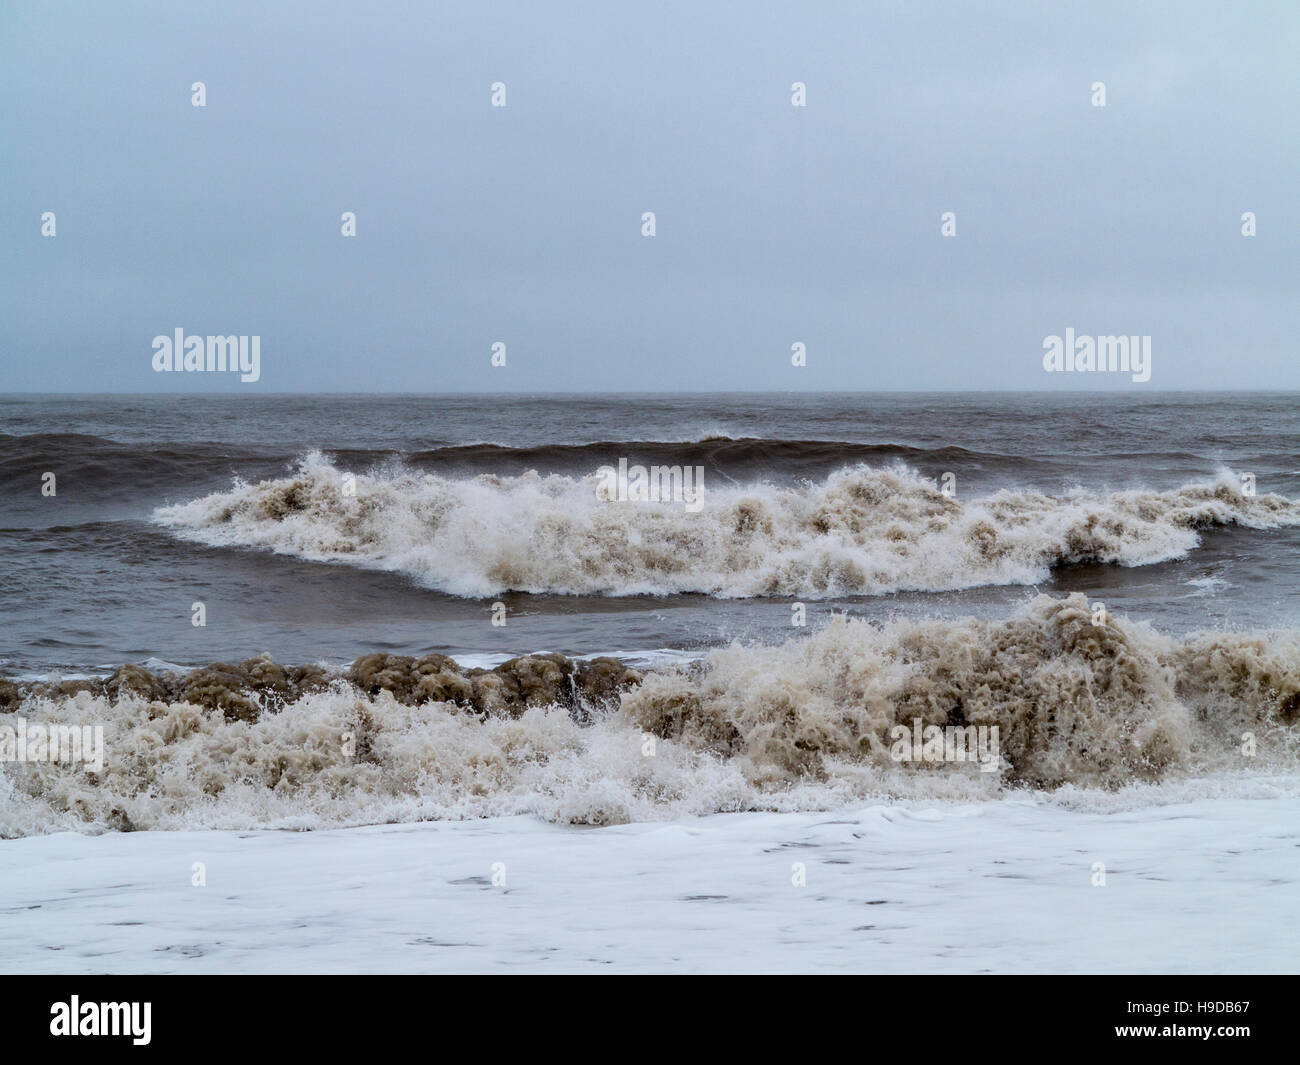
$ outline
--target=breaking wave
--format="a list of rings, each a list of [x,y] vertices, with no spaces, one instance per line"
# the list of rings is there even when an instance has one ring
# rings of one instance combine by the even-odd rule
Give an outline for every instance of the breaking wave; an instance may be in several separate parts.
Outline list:
[[[170,675],[127,666],[105,680],[20,685],[0,680],[0,728],[25,721],[104,726],[104,764],[99,776],[61,762],[0,763],[0,835],[14,836],[68,829],[313,828],[371,823],[526,814],[553,821],[596,825],[743,810],[831,809],[864,798],[984,800],[1023,793],[1072,804],[1105,803],[1152,788],[1226,787],[1276,793],[1300,780],[1300,632],[1201,633],[1177,640],[1119,616],[1096,621],[1085,596],[1034,597],[1005,620],[897,621],[882,625],[838,618],[815,634],[772,647],[735,645],[714,650],[700,662],[639,673],[610,658],[577,663],[558,655],[525,656],[489,670],[464,670],[445,656],[366,655],[340,676],[315,667],[285,668],[265,658]],[[968,762],[901,763],[891,757],[891,729],[921,726],[997,726],[1001,735],[995,773]]]
[[[466,597],[492,596],[506,592],[619,595],[701,593],[719,597],[788,596],[814,598],[907,591],[952,591],[986,585],[1031,585],[1045,580],[1054,566],[1092,561],[1137,566],[1179,558],[1198,546],[1200,529],[1233,525],[1261,529],[1300,524],[1300,504],[1275,494],[1247,496],[1229,470],[1215,480],[1166,491],[1071,492],[1060,496],[1010,489],[978,499],[950,499],[933,481],[905,467],[852,466],[802,486],[707,484],[702,511],[693,514],[682,503],[610,502],[598,499],[599,474],[449,477],[397,468],[355,474],[355,495],[343,492],[345,471],[315,451],[290,476],[250,483],[154,511],[154,519],[180,537],[214,546],[259,547],[309,560],[335,562],[406,574],[427,587]]]

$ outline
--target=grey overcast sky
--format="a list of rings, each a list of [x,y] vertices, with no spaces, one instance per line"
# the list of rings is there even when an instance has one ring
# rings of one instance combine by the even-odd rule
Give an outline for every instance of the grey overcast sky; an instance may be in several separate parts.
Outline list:
[[[628,2],[86,3],[0,0],[0,391],[553,391],[881,389],[1300,388],[1300,3],[1133,3]],[[244,385],[226,375],[154,373],[151,340],[174,331],[261,336],[261,381]],[[1043,339],[1071,327],[1079,333],[1151,335],[1152,379],[1043,372]],[[341,212],[357,213],[357,237],[341,236]],[[507,366],[489,365],[493,342],[507,343]],[[791,366],[791,343],[807,344],[807,367]],[[956,212],[957,236],[940,235],[942,212]],[[657,236],[641,236],[642,212],[656,212]],[[491,106],[491,84],[505,82],[507,107]],[[791,106],[792,83],[806,83],[807,107]],[[206,83],[206,108],[190,105],[194,81]],[[1244,211],[1256,213],[1258,236],[1241,235]],[[57,236],[41,235],[45,211],[56,213]],[[1105,82],[1106,107],[1091,104],[1095,81]]]

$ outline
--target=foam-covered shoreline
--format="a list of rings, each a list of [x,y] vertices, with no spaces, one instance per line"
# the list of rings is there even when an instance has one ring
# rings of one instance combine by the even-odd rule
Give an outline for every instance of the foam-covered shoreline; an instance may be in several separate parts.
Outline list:
[[[250,483],[156,510],[153,519],[179,538],[214,546],[267,549],[294,557],[406,574],[425,586],[459,596],[485,597],[510,591],[621,596],[700,593],[727,598],[782,596],[814,598],[907,591],[950,591],[989,585],[1031,585],[1048,578],[1053,567],[1086,561],[1143,566],[1184,556],[1198,545],[1200,529],[1228,526],[1268,529],[1300,525],[1300,503],[1272,494],[1246,495],[1237,476],[1226,470],[1215,480],[1164,491],[1073,492],[1057,497],[1030,490],[1004,490],[979,499],[945,495],[935,481],[903,466],[853,466],[797,487],[708,482],[699,514],[676,502],[618,502],[600,498],[601,476],[537,475],[454,478],[396,468],[353,474],[312,452],[291,476]]]
[[[489,670],[461,670],[446,656],[364,655],[344,674],[313,667],[285,668],[265,658],[162,676],[128,665],[108,679],[0,685],[0,726],[23,720],[106,726],[103,774],[60,763],[5,764],[0,771],[0,834],[11,836],[66,829],[313,827],[526,813],[551,821],[603,824],[739,810],[829,808],[865,797],[988,799],[1013,788],[1111,791],[1154,783],[1300,768],[1300,632],[1203,632],[1179,640],[1115,615],[1098,625],[1084,596],[1061,598],[1038,596],[1004,620],[896,621],[881,625],[838,618],[817,633],[772,647],[735,645],[714,650],[694,664],[640,671],[608,658],[576,662],[559,655],[525,655]],[[898,763],[890,757],[891,728],[916,723],[945,727],[998,726],[1000,738],[998,773],[981,773],[973,763]]]
[[[189,831],[30,838],[0,845],[0,892],[8,915],[0,971],[21,976],[120,973],[515,973],[829,973],[1188,973],[1276,973],[1300,971],[1300,930],[1281,914],[1294,881],[1300,794],[1263,801],[1257,796],[1188,797],[1120,811],[1070,808],[1058,802],[857,804],[833,813],[752,813],[572,831],[520,818],[308,832]],[[207,889],[192,886],[196,862],[203,862]],[[1097,862],[1105,866],[1106,889],[1096,888]],[[804,871],[805,887],[791,883],[796,863]]]

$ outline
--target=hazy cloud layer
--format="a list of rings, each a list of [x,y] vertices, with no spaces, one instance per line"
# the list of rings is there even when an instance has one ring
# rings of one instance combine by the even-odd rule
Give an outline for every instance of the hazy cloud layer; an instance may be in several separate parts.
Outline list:
[[[1087,4],[1087,11],[1035,4],[475,3],[282,4],[4,3],[0,12],[0,382],[2,390],[334,390],[394,391],[1299,387],[1300,77],[1300,9],[1293,4]],[[180,326],[190,332],[261,335],[261,380],[152,372],[151,338]],[[1043,373],[1042,340],[1065,331],[1152,335],[1152,379]],[[488,365],[493,341],[509,345],[506,369]],[[357,212],[357,238],[340,236],[342,211]],[[957,212],[957,237],[940,236],[941,212]],[[1258,237],[1241,236],[1241,212],[1257,213]],[[641,237],[641,212],[656,212],[658,235]],[[508,107],[489,106],[494,81],[506,83]],[[790,366],[792,342],[807,344],[808,366]],[[790,106],[794,81],[807,83],[807,108]],[[207,107],[190,106],[192,82],[206,83]],[[44,211],[57,213],[57,237],[40,235]],[[1106,83],[1107,107],[1091,106],[1092,82]]]

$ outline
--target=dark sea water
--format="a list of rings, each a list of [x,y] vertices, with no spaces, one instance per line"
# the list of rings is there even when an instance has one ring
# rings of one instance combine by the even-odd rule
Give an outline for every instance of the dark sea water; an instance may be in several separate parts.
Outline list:
[[[837,610],[865,617],[1003,615],[1030,594],[1079,592],[1164,632],[1298,626],[1300,529],[1283,503],[1263,514],[1258,498],[1300,499],[1300,394],[958,394],[506,396],[10,396],[0,399],[0,671],[15,673],[97,671],[152,658],[188,666],[269,652],[278,662],[342,662],[375,650],[474,657],[552,650],[574,655],[695,650],[734,640],[783,640],[791,634],[791,603],[806,602],[811,631]],[[634,463],[701,466],[707,489],[704,512],[689,515],[680,504],[596,504],[585,478],[623,458]],[[963,561],[972,539],[939,537],[915,483],[952,474],[957,505],[985,510],[994,549],[987,566]],[[1237,518],[1185,521],[1183,486],[1237,485],[1253,473],[1257,495],[1222,504]],[[1111,553],[1078,546],[1078,528],[1109,528],[1119,546]],[[334,499],[335,481],[357,474],[357,500]],[[1154,501],[1115,504],[1111,494],[1154,494]],[[879,471],[892,471],[910,486],[896,493]],[[492,603],[505,604],[507,625],[492,625]],[[190,623],[195,601],[207,608],[204,628]],[[57,495],[40,492],[45,472],[56,474]],[[1005,567],[996,552],[1018,542]],[[215,504],[183,508],[216,492]],[[1030,565],[1040,546],[1050,565]]]

